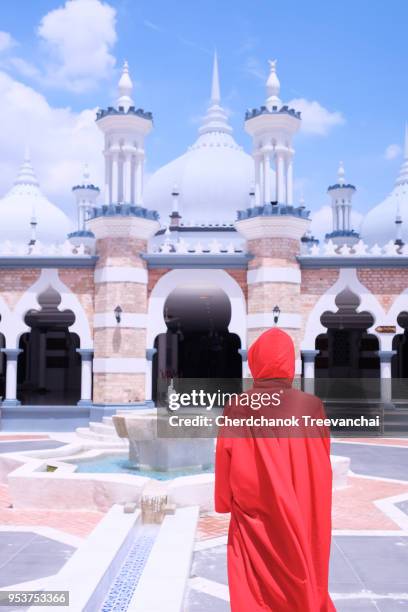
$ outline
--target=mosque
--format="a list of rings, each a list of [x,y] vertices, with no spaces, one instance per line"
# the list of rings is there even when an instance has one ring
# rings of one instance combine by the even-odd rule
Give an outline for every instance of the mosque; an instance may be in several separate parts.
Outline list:
[[[360,229],[352,227],[352,202],[356,188],[347,182],[341,164],[336,182],[326,190],[331,203],[332,223],[323,242],[315,239],[310,232],[311,215],[303,203],[294,203],[293,184],[294,138],[302,123],[301,113],[282,102],[275,61],[271,61],[265,101],[245,114],[244,127],[254,143],[250,155],[237,145],[221,102],[217,58],[214,59],[210,105],[199,129],[197,140],[182,155],[159,169],[144,183],[145,142],[153,127],[152,114],[133,105],[131,80],[126,62],[119,82],[117,104],[98,111],[95,122],[104,135],[105,184],[97,188],[86,173],[73,190],[77,208],[77,228],[42,192],[27,154],[12,189],[0,200],[0,393],[3,414],[25,414],[25,407],[70,407],[95,420],[115,409],[139,406],[156,401],[159,383],[174,378],[235,378],[247,374],[247,348],[260,333],[275,324],[288,332],[295,342],[297,372],[313,390],[315,381],[336,378],[378,379],[382,401],[400,401],[405,394],[401,380],[408,377],[408,140],[402,167],[389,197],[366,214]]]

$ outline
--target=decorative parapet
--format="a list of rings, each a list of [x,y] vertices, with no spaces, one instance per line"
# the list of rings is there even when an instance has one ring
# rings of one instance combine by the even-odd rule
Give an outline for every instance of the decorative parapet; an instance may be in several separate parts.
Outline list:
[[[155,220],[159,218],[157,211],[151,210],[138,205],[117,203],[119,204],[114,204],[104,205],[91,209],[89,218],[91,219],[99,217],[116,216],[132,216]]]
[[[237,211],[238,216],[237,220],[240,221],[242,220],[260,216],[292,216],[305,219],[309,219],[310,211],[305,208],[306,207],[300,206],[296,207],[291,205],[281,204],[275,202],[271,203],[252,207],[242,211]]]
[[[170,254],[189,254],[197,256],[197,255],[216,254],[240,254],[244,253],[244,249],[239,247],[231,242],[226,245],[215,238],[207,243],[200,241],[193,243],[182,238],[174,240],[171,235],[168,235],[162,244],[158,245],[156,249],[151,251],[151,253]]]
[[[122,105],[117,108],[110,106],[106,109],[100,109],[97,111],[96,120],[97,121],[107,116],[118,115],[132,115],[140,117],[149,120],[153,120],[153,116],[152,113],[141,108],[135,109],[135,106],[130,106],[126,111]]]
[[[245,119],[246,121],[258,116],[268,114],[266,115],[277,114],[287,114],[292,116],[298,119],[301,119],[301,112],[289,107],[286,105],[284,105],[280,108],[274,105],[270,111],[266,106],[263,105],[259,108],[255,108],[247,110],[245,114]]]
[[[297,258],[303,267],[354,267],[358,266],[379,267],[393,265],[399,267],[404,267],[408,265],[408,244],[403,245],[397,244],[393,241],[390,241],[382,247],[377,244],[370,246],[360,239],[356,244],[352,245],[345,244],[340,246],[336,245],[330,240],[322,245],[318,244],[314,244]]]
[[[7,241],[0,243],[0,268],[33,267],[93,267],[97,259],[93,254],[91,254],[83,243],[76,246],[68,240],[61,244],[57,244],[45,245],[38,241],[34,245],[29,245],[22,243],[14,243]]]

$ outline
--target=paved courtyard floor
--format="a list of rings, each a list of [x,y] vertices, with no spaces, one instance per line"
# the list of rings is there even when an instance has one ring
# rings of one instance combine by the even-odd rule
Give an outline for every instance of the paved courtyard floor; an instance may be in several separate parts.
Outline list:
[[[330,590],[338,612],[345,612],[350,610],[386,612],[408,610],[408,440],[374,440],[336,440],[332,445],[332,453],[351,457],[352,474],[347,487],[334,493],[333,508],[333,535],[330,571]],[[12,508],[7,485],[0,483],[0,587],[32,589],[40,588],[44,578],[57,572],[87,537],[103,517],[103,512],[37,510],[31,511]],[[185,601],[184,612],[229,612],[226,560],[226,546],[229,517],[212,513],[201,517],[197,531],[193,564]],[[52,434],[2,434],[0,438],[0,452],[28,450],[56,446],[68,441]],[[2,608],[7,612],[11,612],[12,608]]]
[[[349,486],[334,493],[333,506],[333,535],[330,566],[330,592],[338,612],[358,611],[363,612],[395,612],[408,609],[408,440],[362,440],[338,441],[332,443],[332,453],[350,457],[353,474],[349,479]],[[200,519],[190,580],[183,612],[226,612],[230,611],[226,562],[226,545],[229,516],[211,514]]]

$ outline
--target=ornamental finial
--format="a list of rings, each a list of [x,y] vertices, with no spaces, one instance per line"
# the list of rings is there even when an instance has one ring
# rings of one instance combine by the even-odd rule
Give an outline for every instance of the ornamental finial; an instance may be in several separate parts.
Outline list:
[[[266,82],[267,96],[266,105],[268,110],[272,110],[274,106],[275,107],[279,108],[282,103],[279,97],[280,89],[280,82],[278,78],[276,70],[277,60],[268,60],[270,68],[270,73]]]

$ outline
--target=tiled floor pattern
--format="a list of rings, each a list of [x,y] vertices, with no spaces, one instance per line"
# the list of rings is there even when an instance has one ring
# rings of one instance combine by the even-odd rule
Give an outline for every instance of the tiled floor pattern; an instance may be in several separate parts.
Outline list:
[[[408,609],[408,588],[406,570],[408,563],[408,537],[387,537],[335,536],[333,540],[330,567],[330,592],[338,612],[348,612],[356,609],[362,612],[395,612]],[[195,552],[191,578],[185,601],[184,612],[230,612],[226,562],[226,546],[222,545]]]
[[[84,538],[88,536],[104,515],[103,513],[91,511],[70,511],[48,510],[26,510],[10,508],[11,500],[8,493],[8,486],[4,484],[0,484],[0,525],[25,526],[48,526],[70,534]]]
[[[102,604],[101,612],[122,612],[126,611],[147,561],[149,555],[155,539],[155,534],[152,529],[151,533],[143,534],[136,538],[135,542],[125,560],[117,576],[113,583],[104,603]]]
[[[57,573],[76,549],[73,546],[39,535],[34,532],[0,531],[0,588],[19,583],[39,579]]]
[[[397,447],[408,447],[408,440],[375,439],[375,446],[372,439],[353,440],[353,444],[337,444],[335,453],[352,457],[352,469],[358,466],[358,476],[350,476],[347,488],[333,492],[333,527],[336,533],[347,531],[348,535],[333,535],[330,569],[330,589],[337,612],[397,612],[408,609],[408,532],[400,527],[389,514],[376,506],[375,501],[406,494],[407,499],[394,504],[397,508],[408,515],[408,489],[407,452]],[[209,514],[200,518],[191,577],[185,601],[184,612],[230,612],[226,562],[226,541],[229,515]],[[368,450],[368,442],[371,449],[368,456],[364,449]],[[361,474],[370,474],[366,478]]]

